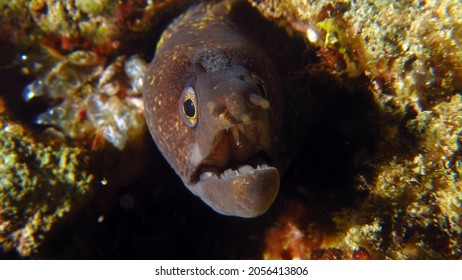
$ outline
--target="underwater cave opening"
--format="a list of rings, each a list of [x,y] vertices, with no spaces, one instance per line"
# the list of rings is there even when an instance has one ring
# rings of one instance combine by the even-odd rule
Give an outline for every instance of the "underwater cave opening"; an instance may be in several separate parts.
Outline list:
[[[281,192],[285,195],[300,201],[311,210],[320,215],[319,221],[333,212],[346,207],[352,207],[358,200],[367,195],[366,191],[361,191],[355,188],[360,174],[367,177],[373,177],[373,170],[367,161],[369,156],[374,153],[376,144],[379,139],[376,122],[380,119],[379,114],[368,88],[369,82],[366,77],[350,78],[332,75],[325,71],[305,71],[301,94],[302,104],[307,107],[303,111],[303,120],[306,126],[301,148],[285,174],[281,186]],[[297,85],[300,89],[300,80]]]

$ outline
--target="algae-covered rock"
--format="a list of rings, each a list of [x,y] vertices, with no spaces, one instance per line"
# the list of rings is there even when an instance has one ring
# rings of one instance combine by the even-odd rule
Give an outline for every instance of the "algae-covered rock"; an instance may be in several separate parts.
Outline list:
[[[101,0],[97,1],[75,0],[14,0],[12,1],[0,1],[0,41],[12,43],[23,49],[37,49],[41,44],[51,55],[56,56],[67,53],[78,48],[94,51],[106,55],[114,53],[130,44],[132,40],[139,39],[147,33],[152,26],[162,19],[163,14],[188,4],[193,1],[164,0],[160,1],[139,1],[135,0],[121,1],[115,1]]]
[[[152,17],[164,13],[172,1],[60,1],[18,1],[0,2],[0,43],[2,80],[3,90],[0,94],[2,109],[0,135],[2,160],[1,169],[1,247],[7,251],[14,249],[22,256],[41,255],[39,247],[57,226],[74,214],[98,193],[107,199],[118,187],[123,186],[135,179],[145,169],[150,145],[146,139],[142,103],[140,97],[145,64],[139,56],[113,55],[120,49],[149,31],[149,27],[157,21]],[[32,122],[43,125],[40,129],[31,130]],[[25,74],[28,78],[18,79],[18,73]]]
[[[91,197],[95,190],[95,176],[89,172],[89,153],[84,149],[68,146],[57,141],[47,141],[33,136],[24,126],[12,120],[3,112],[0,116],[0,245],[2,249],[8,251],[14,249],[22,256],[29,256],[36,253],[38,248],[50,231],[80,205]]]
[[[365,95],[372,100],[369,117],[373,127],[369,134],[377,139],[372,148],[367,149],[367,158],[355,163],[362,166],[350,176],[355,178],[356,199],[353,206],[344,207],[322,217],[329,225],[319,226],[319,217],[290,215],[283,215],[279,218],[284,226],[275,227],[268,231],[265,258],[375,258],[410,259],[422,258],[457,259],[462,257],[461,220],[462,206],[461,155],[462,125],[461,121],[462,105],[461,95],[462,55],[462,21],[460,1],[336,1],[257,1],[252,2],[263,14],[305,37],[323,64],[331,67],[322,69],[326,75],[336,76],[338,84],[365,83],[365,91],[351,92],[357,95]],[[305,244],[301,250],[288,249],[287,244]],[[323,236],[320,241],[310,242],[310,236]]]

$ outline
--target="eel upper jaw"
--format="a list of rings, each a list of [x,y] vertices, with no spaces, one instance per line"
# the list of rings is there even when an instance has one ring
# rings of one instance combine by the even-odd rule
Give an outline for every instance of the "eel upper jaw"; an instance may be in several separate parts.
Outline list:
[[[238,160],[231,160],[228,158],[216,158],[216,153],[212,152],[198,167],[192,179],[186,183],[190,190],[217,212],[226,215],[245,217],[255,217],[264,214],[269,208],[274,201],[278,193],[280,180],[278,169],[269,165],[269,154],[266,148],[253,146],[242,154],[237,156]],[[242,131],[242,127],[238,124],[218,133],[212,151],[215,151],[232,146],[234,149],[240,145],[250,145]],[[213,164],[210,164],[210,158],[213,158]]]

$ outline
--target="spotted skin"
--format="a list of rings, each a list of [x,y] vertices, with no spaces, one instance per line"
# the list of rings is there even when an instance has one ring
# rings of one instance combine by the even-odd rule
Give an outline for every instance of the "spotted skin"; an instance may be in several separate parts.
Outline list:
[[[247,13],[251,8],[244,1],[226,0],[218,3],[200,4],[191,8],[174,21],[164,32],[158,42],[154,58],[149,66],[143,92],[146,120],[152,136],[160,151],[183,181],[186,187],[216,211],[222,214],[244,217],[254,217],[265,213],[274,201],[279,189],[279,171],[273,166],[281,145],[279,137],[283,113],[283,96],[275,67],[262,47],[256,42],[257,35],[249,32]],[[186,105],[185,96],[191,96],[195,98]]]

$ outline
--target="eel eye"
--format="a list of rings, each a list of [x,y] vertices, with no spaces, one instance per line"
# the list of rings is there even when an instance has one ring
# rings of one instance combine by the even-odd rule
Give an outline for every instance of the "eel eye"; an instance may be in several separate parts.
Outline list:
[[[266,99],[267,95],[267,93],[266,88],[262,79],[256,75],[254,74],[251,75],[252,78],[259,90],[260,95],[264,98]]]
[[[197,124],[198,118],[197,105],[197,101],[195,92],[193,88],[188,86],[183,91],[180,97],[179,107],[180,114],[182,118],[186,125],[192,128],[193,127]]]

